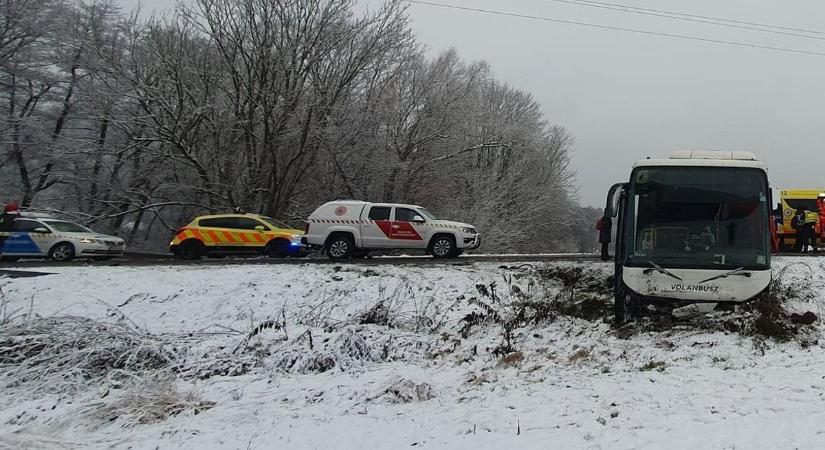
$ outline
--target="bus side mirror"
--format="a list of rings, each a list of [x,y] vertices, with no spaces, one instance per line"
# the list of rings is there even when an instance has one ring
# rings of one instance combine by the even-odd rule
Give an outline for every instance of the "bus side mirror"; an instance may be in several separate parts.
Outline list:
[[[626,187],[626,183],[617,183],[612,186],[608,192],[606,204],[604,211],[604,217],[616,217],[618,213],[618,203],[621,196],[616,194],[623,192]]]
[[[601,245],[601,259],[607,262],[610,258],[608,249],[612,239],[612,229],[613,223],[612,218],[618,216],[618,206],[621,194],[625,190],[627,183],[617,183],[612,186],[608,192],[606,203],[603,216],[600,220],[598,225],[599,235],[599,242]]]

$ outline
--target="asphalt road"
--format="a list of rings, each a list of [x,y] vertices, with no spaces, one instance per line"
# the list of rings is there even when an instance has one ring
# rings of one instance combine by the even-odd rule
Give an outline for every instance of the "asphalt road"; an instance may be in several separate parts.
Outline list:
[[[102,261],[78,259],[70,262],[59,263],[47,260],[22,260],[14,262],[0,262],[0,275],[12,276],[16,269],[42,269],[48,271],[48,268],[85,266],[90,267],[140,267],[163,266],[205,266],[246,265],[300,265],[307,264],[330,265],[344,265],[349,264],[368,265],[463,265],[486,262],[499,263],[562,262],[595,262],[600,260],[597,254],[568,254],[470,255],[449,259],[437,259],[427,256],[378,256],[360,259],[342,260],[331,260],[325,257],[316,255],[302,258],[287,258],[275,259],[264,257],[237,257],[205,258],[195,261],[179,260],[167,255],[137,254],[119,258]],[[811,254],[782,254],[777,256],[810,257],[825,256],[825,252]],[[15,278],[31,273],[35,276],[45,275],[49,273],[24,272],[14,274]]]
[[[30,271],[10,270],[0,269],[0,279],[5,278],[25,278],[38,277],[42,276],[51,275],[51,273],[34,271]]]
[[[304,264],[335,265],[355,264],[365,265],[461,265],[482,262],[507,263],[582,261],[598,261],[598,254],[554,254],[551,255],[470,255],[449,259],[435,259],[429,256],[379,257],[345,260],[331,260],[325,257],[315,256],[300,258],[285,258],[275,259],[263,257],[240,257],[206,258],[194,261],[175,259],[171,257],[142,255],[138,257],[127,257],[101,261],[79,259],[74,261],[61,263],[45,260],[24,260],[0,263],[0,271],[7,269],[14,269],[87,266],[103,267],[193,266],[256,265],[300,265]]]

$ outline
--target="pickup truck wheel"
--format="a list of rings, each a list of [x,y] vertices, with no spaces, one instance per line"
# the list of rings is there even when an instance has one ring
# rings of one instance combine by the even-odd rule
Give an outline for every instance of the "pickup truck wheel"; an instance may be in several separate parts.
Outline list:
[[[327,253],[330,258],[335,259],[347,259],[354,253],[355,247],[351,238],[347,236],[339,236],[329,239],[327,246]]]
[[[430,245],[429,251],[432,256],[436,258],[444,258],[453,257],[456,250],[456,246],[454,240],[451,236],[444,235],[442,236],[438,236],[434,238]]]

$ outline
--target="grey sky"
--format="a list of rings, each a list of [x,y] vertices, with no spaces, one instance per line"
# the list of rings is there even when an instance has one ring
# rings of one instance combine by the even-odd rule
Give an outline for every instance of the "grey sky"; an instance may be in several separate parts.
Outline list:
[[[435,53],[454,46],[467,60],[484,59],[490,62],[499,78],[534,94],[551,122],[566,126],[576,137],[574,160],[583,204],[601,206],[606,189],[614,182],[626,179],[633,161],[648,156],[663,156],[676,149],[752,150],[769,165],[773,187],[825,187],[825,56],[799,55],[595,29],[412,4],[409,10],[418,38]],[[432,0],[441,3],[498,10],[600,24],[806,50],[825,52],[825,40],[809,40],[589,8],[545,0]],[[825,4],[816,0],[727,0],[723,2],[716,0],[601,0],[614,3],[825,31]],[[145,0],[146,8],[166,7],[171,1]],[[378,4],[380,0],[362,0],[369,4]],[[127,7],[135,0],[121,0]]]

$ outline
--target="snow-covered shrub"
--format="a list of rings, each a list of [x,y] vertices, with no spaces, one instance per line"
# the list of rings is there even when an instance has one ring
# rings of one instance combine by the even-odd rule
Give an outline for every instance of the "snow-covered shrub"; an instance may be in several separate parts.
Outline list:
[[[371,363],[402,361],[423,360],[438,337],[394,330],[375,325],[346,325],[339,329],[307,330],[299,336],[288,341],[276,340],[260,343],[255,351],[262,355],[262,365],[278,372],[291,373],[319,373],[335,369],[344,371],[353,369],[358,370]]]
[[[175,367],[180,363],[174,342],[138,329],[124,321],[110,323],[77,316],[44,317],[22,318],[5,323],[0,329],[0,384],[7,386],[26,384],[38,389],[57,392],[64,392],[89,381],[106,377],[113,380],[127,377],[134,374],[146,374]]]
[[[379,291],[378,300],[363,313],[358,319],[359,323],[380,325],[410,331],[434,332],[443,326],[446,315],[456,306],[457,301],[451,304],[444,304],[433,295],[422,292],[421,286],[417,286],[409,279],[403,278],[389,290],[386,285],[379,285]]]
[[[370,397],[369,400],[380,400],[387,403],[409,403],[426,401],[435,398],[434,390],[430,384],[426,383],[417,383],[411,380],[404,378],[394,378],[384,387]]]

